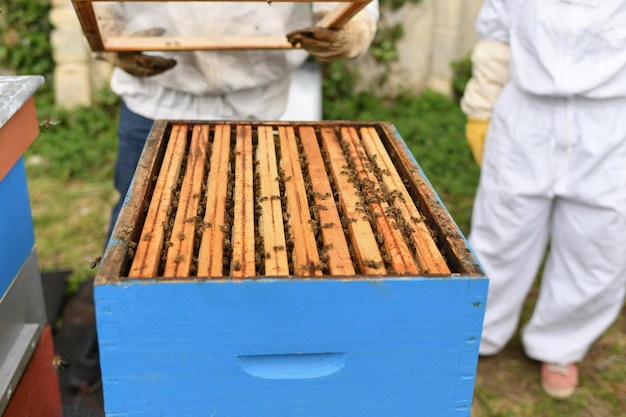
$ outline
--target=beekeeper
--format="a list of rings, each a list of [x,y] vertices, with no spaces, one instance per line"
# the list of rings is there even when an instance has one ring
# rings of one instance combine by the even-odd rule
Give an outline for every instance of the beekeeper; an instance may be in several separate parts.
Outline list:
[[[532,316],[521,332],[526,355],[541,362],[541,385],[549,395],[563,399],[573,394],[578,383],[577,362],[582,360],[592,344],[616,319],[624,301],[626,278],[626,77],[626,2],[605,0],[485,0],[476,24],[480,40],[473,53],[473,74],[462,101],[462,107],[468,118],[467,137],[474,156],[481,165],[481,177],[475,200],[469,243],[491,279],[480,351],[482,355],[492,355],[502,350],[516,330],[524,302],[547,252],[538,298]]]
[[[303,88],[321,91],[321,79],[302,78],[302,82],[315,84],[302,86],[291,81],[293,72],[302,65],[309,55],[322,62],[357,58],[368,49],[375,35],[379,12],[377,0],[373,0],[338,31],[312,27],[337,3],[269,2],[242,3],[192,2],[118,2],[99,3],[95,5],[99,25],[105,36],[120,36],[153,35],[218,38],[232,36],[287,36],[290,42],[301,45],[303,49],[214,51],[100,53],[99,57],[115,65],[110,84],[113,92],[120,96],[122,101],[118,131],[119,145],[114,181],[120,197],[112,212],[107,241],[110,237],[146,140],[154,120],[278,120],[285,114],[290,88]],[[96,338],[90,340],[73,365],[70,374],[70,384],[77,389],[85,382],[94,382],[100,377]],[[289,112],[299,121],[298,109],[307,106],[307,97],[296,97]]]

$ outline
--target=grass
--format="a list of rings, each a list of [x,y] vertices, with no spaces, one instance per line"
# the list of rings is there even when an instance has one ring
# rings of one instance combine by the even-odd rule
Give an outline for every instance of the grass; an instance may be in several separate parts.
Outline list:
[[[39,260],[42,271],[65,269],[72,271],[70,291],[74,291],[82,281],[95,273],[90,268],[91,260],[101,254],[110,209],[116,197],[112,184],[113,166],[117,145],[116,132],[117,102],[108,95],[102,105],[66,113],[54,108],[49,97],[39,97],[37,103],[40,119],[49,116],[62,122],[42,132],[26,155],[26,161]],[[472,417],[611,417],[626,416],[626,310],[619,319],[594,345],[581,365],[581,389],[570,401],[556,401],[544,396],[538,384],[538,365],[523,355],[518,335],[497,357],[479,359]],[[472,203],[479,172],[463,139],[464,118],[457,103],[427,90],[419,97],[407,95],[391,100],[380,99],[368,93],[364,93],[325,104],[325,118],[335,120],[363,120],[392,122],[413,153],[424,172],[463,232],[467,234],[470,224]],[[529,317],[536,295],[536,288],[529,297],[524,312],[525,320]]]
[[[29,189],[31,197],[31,204],[35,226],[35,235],[40,267],[43,271],[68,270],[72,272],[69,279],[69,292],[73,293],[86,278],[94,275],[91,265],[96,258],[102,255],[108,217],[116,195],[111,182],[95,183],[82,180],[68,180],[64,181],[42,177],[38,178],[30,176],[29,181]]]
[[[83,281],[94,274],[90,267],[93,260],[102,254],[110,210],[117,196],[112,183],[114,162],[117,148],[116,126],[117,102],[110,97],[99,106],[71,111],[60,110],[53,106],[51,96],[36,96],[37,111],[40,119],[48,117],[59,122],[48,130],[41,128],[41,133],[25,155],[38,256],[42,271],[59,270],[70,270],[68,292],[73,293]]]
[[[529,417],[533,416],[548,417],[617,417],[626,415],[626,309],[621,315],[611,328],[593,345],[585,359],[579,364],[580,380],[580,387],[575,395],[566,401],[551,399],[542,392],[539,383],[539,364],[524,355],[518,332],[506,348],[499,354],[493,357],[480,358],[471,417]],[[525,306],[524,316],[529,316],[537,296],[535,287]]]

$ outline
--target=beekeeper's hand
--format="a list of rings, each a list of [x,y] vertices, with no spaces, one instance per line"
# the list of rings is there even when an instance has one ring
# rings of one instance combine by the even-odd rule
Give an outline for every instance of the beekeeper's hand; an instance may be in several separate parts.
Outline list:
[[[472,52],[472,76],[465,89],[461,102],[461,107],[468,119],[466,127],[466,138],[471,151],[477,163],[481,165],[484,142],[492,114],[493,109],[503,87],[509,79],[509,73],[510,50],[508,44],[490,40],[480,40]]]
[[[98,54],[96,59],[102,59],[132,75],[140,77],[153,76],[164,72],[174,67],[177,64],[175,60],[158,56],[146,55],[138,51],[132,51],[130,52],[106,52]]]
[[[125,52],[103,52],[96,54],[96,59],[104,60],[132,75],[140,77],[157,75],[173,68],[176,64],[176,60],[153,55],[147,55],[140,51],[129,51]],[[163,34],[164,30],[159,28],[155,28],[144,31],[135,33],[130,36],[159,36]]]
[[[468,118],[465,128],[466,140],[473,156],[476,162],[480,167],[481,164],[484,144],[489,125],[489,120],[481,120]]]
[[[369,47],[374,37],[376,30],[376,24],[367,10],[362,10],[354,16],[340,29],[331,29],[315,26],[291,32],[287,36],[288,41],[295,46],[299,44],[317,60],[323,62],[329,62],[342,59],[353,59],[363,54]],[[326,11],[315,12],[314,19],[317,22],[321,20],[327,12]]]

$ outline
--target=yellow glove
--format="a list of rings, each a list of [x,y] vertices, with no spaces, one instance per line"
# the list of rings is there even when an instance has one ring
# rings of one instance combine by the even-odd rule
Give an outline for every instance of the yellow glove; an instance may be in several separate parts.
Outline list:
[[[482,159],[484,144],[489,125],[489,120],[481,120],[470,118],[468,118],[465,131],[466,135],[466,139],[473,156],[477,164],[480,166]]]
[[[374,37],[376,30],[376,24],[367,10],[361,10],[339,29],[332,29],[316,26],[290,32],[287,36],[288,41],[294,46],[299,44],[317,60],[323,62],[329,62],[341,59],[353,59],[364,53],[369,47]],[[321,11],[314,14],[314,20],[317,22],[323,18],[327,12]]]

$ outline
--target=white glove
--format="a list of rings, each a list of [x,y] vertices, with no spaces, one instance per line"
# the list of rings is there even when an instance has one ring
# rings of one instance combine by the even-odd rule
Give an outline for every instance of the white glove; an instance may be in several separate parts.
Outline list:
[[[501,42],[482,40],[477,43],[472,54],[472,76],[466,87],[461,103],[461,108],[467,117],[467,121],[465,130],[467,143],[477,164],[481,165],[485,139],[487,134],[493,108],[504,85],[509,80],[509,72],[510,50],[509,45]]]
[[[509,68],[510,54],[510,49],[508,44],[496,41],[482,40],[477,43],[472,54],[472,76],[465,89],[464,94],[461,100],[461,108],[467,117],[477,120],[489,120],[494,106],[503,87],[509,79],[510,72]]]
[[[314,26],[291,32],[287,35],[288,41],[294,46],[299,44],[315,58],[319,61],[324,62],[329,62],[341,59],[353,59],[365,53],[373,41],[376,30],[376,24],[367,10],[363,9],[349,20],[341,29],[330,29]],[[314,14],[314,18],[316,22],[322,19],[327,12],[321,11]]]

